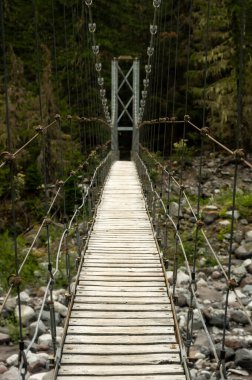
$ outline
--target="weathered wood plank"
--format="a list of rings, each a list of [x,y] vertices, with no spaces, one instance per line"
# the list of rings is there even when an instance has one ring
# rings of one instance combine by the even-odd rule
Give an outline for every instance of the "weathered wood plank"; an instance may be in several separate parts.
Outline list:
[[[66,338],[66,344],[84,344],[88,345],[99,344],[97,345],[104,344],[115,345],[119,344],[123,345],[140,344],[148,345],[165,344],[177,344],[176,338],[174,334],[154,335],[132,335],[134,336],[126,335],[85,335],[71,334],[69,333]]]
[[[78,285],[77,287],[77,291],[78,289],[82,291],[87,290],[85,291],[113,292],[117,292],[132,293],[137,292],[138,294],[145,293],[145,292],[151,295],[156,294],[160,292],[165,292],[163,293],[167,294],[167,290],[166,290],[165,286],[158,288],[154,288],[149,286],[147,287],[137,287],[137,288],[133,286],[125,287],[121,286],[121,287],[114,286],[96,287],[98,286],[86,285],[87,286]]]
[[[102,275],[94,274],[95,275],[83,274],[81,272],[80,277],[80,281],[84,281],[95,282],[97,281],[122,283],[125,282],[134,283],[143,282],[141,283],[148,282],[149,284],[153,282],[157,284],[164,284],[163,276],[162,275],[153,277],[155,276],[150,277],[146,276],[133,276],[135,275],[129,276],[131,275],[125,276],[112,276],[106,275],[108,276],[101,274]]]
[[[157,297],[153,299],[153,297],[131,297],[126,295],[123,297],[107,297],[97,296],[93,297],[91,296],[81,295],[81,292],[79,292],[75,299],[76,302],[90,304],[90,303],[111,304],[120,304],[137,305],[141,305],[145,304],[150,305],[167,304],[167,297]]]
[[[103,274],[121,274],[133,274],[139,276],[137,275],[152,276],[157,275],[162,277],[164,273],[160,272],[160,267],[158,268],[134,268],[129,265],[125,268],[117,268],[119,267],[113,268],[101,268],[87,265],[83,267],[82,272],[84,274],[89,272],[98,273],[102,275]]]
[[[166,335],[170,334],[174,334],[174,327],[168,326],[142,326],[138,327],[130,326],[101,326],[69,326],[68,333],[72,334],[103,335],[155,335],[162,334]]]
[[[132,365],[134,366],[126,365],[101,365],[103,366],[95,365],[81,365],[76,364],[72,365],[64,365],[60,368],[59,374],[74,375],[94,375],[98,376],[111,375],[128,375],[161,374],[179,375],[183,374],[182,366],[175,364],[169,365],[165,364],[161,365]]]
[[[146,297],[165,297],[165,301],[167,302],[167,293],[162,291],[158,291],[156,292],[152,291],[148,292],[139,292],[134,289],[135,291],[128,292],[115,290],[114,290],[112,294],[111,290],[107,291],[104,290],[104,289],[92,291],[84,290],[79,287],[77,287],[78,293],[78,295],[92,297],[120,297],[139,297],[137,298]]]
[[[130,267],[135,269],[138,268],[144,269],[145,268],[151,270],[151,268],[156,268],[160,270],[160,263],[158,264],[148,264],[136,262],[137,263],[123,262],[103,261],[99,260],[95,261],[93,261],[86,259],[83,268],[96,268],[99,270],[101,270],[97,268],[126,268]]]
[[[148,353],[146,354],[134,354],[120,355],[116,354],[110,355],[99,355],[77,354],[65,354],[62,359],[61,364],[72,364],[79,363],[91,365],[107,365],[111,364],[124,365],[131,364],[129,365],[144,364],[150,365],[155,364],[159,365],[163,363],[170,364],[180,364],[180,358],[179,354],[175,353]]]
[[[173,326],[174,322],[173,318],[157,318],[153,319],[149,318],[150,319],[144,318],[146,319],[134,318],[132,315],[132,318],[116,319],[104,319],[83,318],[77,317],[79,318],[70,318],[69,323],[69,325],[74,326],[123,326],[127,327],[131,326],[135,327],[142,326]]]
[[[134,304],[104,304],[96,303],[98,304],[89,303],[91,304],[83,303],[79,303],[75,302],[73,306],[73,310],[88,310],[115,311],[126,311],[124,312],[133,311],[164,311],[171,310],[171,307],[169,303],[165,304],[158,304],[154,305],[148,304],[138,304],[140,305]]]
[[[119,280],[112,281],[108,280],[110,279],[104,280],[106,279],[100,280],[90,280],[86,278],[84,278],[79,281],[80,286],[81,285],[82,285],[103,286],[109,286],[122,287],[120,286],[127,287],[133,287],[131,286],[140,287],[148,287],[151,285],[153,288],[156,287],[158,288],[166,286],[164,281],[140,281],[136,282],[132,280],[133,281],[117,281]]]
[[[172,343],[174,344],[140,344],[136,345],[130,344],[123,345],[115,344],[111,345],[107,344],[65,344],[63,353],[82,354],[100,354],[104,355],[104,353],[112,355],[115,354],[135,354],[158,353],[179,353],[180,349],[178,344]]]
[[[176,373],[176,378],[174,378],[174,374],[170,375],[165,375],[129,375],[131,376],[123,375],[118,376],[108,375],[104,375],[102,376],[102,380],[186,380],[185,375],[177,375]],[[101,376],[87,376],[83,377],[83,375],[77,376],[79,375],[75,375],[74,378],[76,380],[101,380]],[[57,378],[59,380],[73,380],[72,376],[59,375]]]
[[[154,281],[164,278],[163,273],[153,272],[150,273],[146,272],[139,272],[123,271],[119,272],[110,270],[111,271],[105,271],[101,272],[93,270],[86,269],[82,269],[81,273],[80,274],[80,279],[84,278],[88,278],[87,279],[91,276],[94,280],[98,279],[104,279],[110,281],[119,281],[117,280],[124,281],[130,281],[132,277],[133,282],[134,281]]]
[[[73,310],[71,314],[72,319],[73,318],[91,318],[96,319],[94,318],[101,319],[124,319],[122,318],[128,319],[132,318],[136,319],[140,318],[141,319],[150,318],[154,319],[157,318],[165,318],[169,319],[173,317],[171,311],[131,311],[127,312],[123,311],[93,311]]]

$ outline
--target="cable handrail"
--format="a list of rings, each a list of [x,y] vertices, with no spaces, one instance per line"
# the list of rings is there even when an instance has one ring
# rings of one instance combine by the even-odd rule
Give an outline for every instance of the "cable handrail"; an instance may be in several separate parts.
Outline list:
[[[182,252],[184,257],[187,270],[190,279],[190,283],[192,283],[192,274],[191,270],[186,253],[184,245],[176,224],[172,217],[169,214],[162,199],[158,193],[154,188],[147,168],[146,166],[140,157],[139,154],[136,154],[137,157],[145,171],[145,174],[147,178],[150,185],[151,192],[156,195],[156,199],[158,199],[163,208],[164,212],[165,212],[165,216],[167,216],[174,228],[175,232],[175,236],[179,241]],[[191,285],[190,289],[192,292],[195,303],[199,312],[200,317],[203,327],[204,330],[206,334],[214,356],[218,363],[219,359],[216,348],[211,337],[209,333],[203,316],[201,310],[200,306],[198,302],[196,294],[192,286]],[[224,380],[224,377],[222,373],[221,375],[223,380]]]
[[[226,271],[223,266],[218,256],[210,242],[205,232],[201,227],[200,231],[205,241],[208,246],[218,265],[228,284],[229,280]],[[155,163],[159,165],[165,173],[169,175],[178,188],[181,188],[181,186],[172,174],[158,161],[151,154],[146,148],[143,148],[151,157],[155,162]],[[233,290],[236,296],[237,301],[245,313],[249,323],[252,327],[252,319],[242,302],[240,297],[237,291],[235,289]],[[197,216],[189,199],[184,189],[182,192],[185,199],[195,220],[195,224],[196,223],[200,222],[200,220]]]
[[[55,277],[59,271],[59,263],[62,251],[62,247],[65,237],[68,233],[72,226],[73,221],[76,216],[80,210],[84,207],[86,200],[89,194],[94,182],[98,172],[101,167],[105,165],[107,161],[111,158],[111,153],[110,151],[101,163],[97,166],[95,170],[89,185],[85,192],[83,192],[82,197],[82,203],[75,212],[68,225],[64,230],[61,236],[58,247],[55,262],[55,268],[53,272],[50,276],[48,282],[46,286],[45,293],[40,307],[40,311],[36,323],[36,327],[32,339],[27,347],[24,351],[26,355],[30,350],[32,346],[36,340],[39,328],[39,323],[41,320],[42,314],[47,300],[48,294],[50,287],[54,281]],[[19,367],[19,380],[20,378],[23,365],[23,360]]]
[[[41,232],[46,223],[49,221],[48,218],[51,212],[54,205],[57,200],[62,188],[76,173],[72,172],[67,178],[65,181],[60,181],[58,182],[58,186],[59,186],[56,193],[51,202],[48,209],[38,230],[32,242],[30,247],[27,252],[20,266],[18,271],[18,275],[20,275],[22,271],[24,266],[28,259]],[[13,284],[10,284],[10,286],[1,305],[0,306],[0,317],[2,313],[4,308],[13,288]],[[89,161],[93,156],[93,152],[91,152],[87,159],[86,159],[82,165],[82,166],[88,163]],[[80,170],[79,166],[76,171]],[[107,146],[108,142],[104,145]]]

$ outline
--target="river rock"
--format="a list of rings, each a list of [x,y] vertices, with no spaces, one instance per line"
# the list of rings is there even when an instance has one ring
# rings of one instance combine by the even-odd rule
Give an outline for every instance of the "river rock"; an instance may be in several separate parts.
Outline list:
[[[41,335],[38,339],[38,344],[41,345],[52,346],[52,339],[51,334],[45,334]],[[61,339],[61,337],[57,336],[56,339],[57,343],[60,343]]]
[[[240,214],[238,210],[235,210],[234,213],[234,219],[238,219],[240,218]],[[226,213],[226,217],[231,218],[232,218],[233,212],[234,211],[227,211]]]
[[[252,242],[252,230],[250,230],[246,232],[245,235],[245,241],[248,242]]]
[[[8,298],[8,299],[5,305],[6,310],[10,311],[14,311],[17,304],[16,299],[17,298],[12,297],[14,298]]]
[[[6,362],[8,366],[14,366],[18,365],[18,354],[14,354],[12,355],[6,359]]]
[[[38,328],[37,337],[39,337],[41,335],[46,333],[47,329],[47,328],[43,322],[44,321],[39,321],[39,323],[35,322],[31,323],[28,328],[28,332],[31,339],[33,337],[38,323]]]
[[[236,365],[241,367],[244,369],[249,371],[252,370],[252,350],[247,349],[243,348],[244,349],[238,349],[236,352],[235,359],[235,363]]]
[[[184,271],[178,270],[177,275],[177,284],[180,288],[181,285],[184,285],[189,284],[190,280],[190,276],[183,272]]]
[[[235,254],[236,258],[243,260],[247,259],[251,257],[252,257],[252,242],[247,242],[243,241],[241,245],[236,249],[235,250]]]
[[[26,291],[22,291],[21,293],[20,291],[20,302],[26,304],[30,301],[30,297],[28,293]]]
[[[7,344],[10,342],[10,336],[8,334],[2,333],[0,331],[0,345]]]
[[[7,372],[8,369],[7,368],[4,364],[4,363],[1,362],[0,365],[0,375],[4,374],[3,373]]]
[[[252,276],[250,275],[248,275],[242,279],[240,285],[241,288],[243,288],[247,285],[252,285]]]
[[[219,328],[223,328],[224,327],[225,317],[224,310],[222,310],[214,309],[210,307],[211,308],[203,309],[203,313],[206,318],[206,319],[210,325],[215,326]],[[226,324],[226,328],[229,328],[229,319],[227,318]]]
[[[202,213],[202,218],[204,222],[204,223],[208,225],[213,223],[215,220],[219,218],[219,212],[215,210],[209,210],[205,208]]]
[[[34,310],[29,306],[25,305],[21,305],[21,314],[22,324],[25,326],[27,326],[29,322],[35,319],[36,314]],[[15,316],[18,320],[19,316],[19,311],[18,306],[16,306],[15,311]]]
[[[67,307],[59,302],[55,301],[57,302],[54,302],[54,304],[55,312],[59,313],[62,317],[65,317],[67,315],[68,309]]]
[[[179,204],[175,202],[171,202],[169,206],[169,214],[173,217],[178,217],[178,213],[180,218],[181,216],[182,218],[182,215],[181,208],[179,211]]]
[[[245,325],[249,323],[247,315],[241,310],[231,310],[230,316],[230,320],[235,321],[233,322],[239,323],[243,325]]]
[[[39,374],[33,374],[33,375],[29,377],[29,380],[53,380],[53,375],[54,371],[53,370],[49,372],[37,373]]]
[[[207,287],[208,285],[206,281],[202,278],[200,278],[197,282],[197,288],[202,287]]]
[[[18,369],[15,367],[11,367],[10,369],[1,375],[0,376],[0,380],[17,380],[18,378]]]
[[[41,318],[43,322],[44,322],[46,326],[50,326],[50,311],[46,310],[43,310]],[[55,312],[55,321],[57,325],[59,324],[60,320],[60,316],[58,312]]]
[[[238,266],[236,266],[231,268],[231,277],[235,279],[239,285],[240,281],[241,283],[242,278],[246,276],[247,272],[246,268],[242,265]]]

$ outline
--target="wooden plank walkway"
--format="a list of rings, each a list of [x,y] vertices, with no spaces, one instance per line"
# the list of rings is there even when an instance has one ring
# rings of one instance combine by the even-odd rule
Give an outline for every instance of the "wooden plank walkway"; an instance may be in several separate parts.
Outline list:
[[[60,368],[57,379],[62,380],[84,379],[127,380],[186,380],[180,361],[179,347],[176,341],[173,317],[158,252],[146,210],[141,188],[136,169],[133,162],[118,161],[113,165],[104,189],[86,254],[85,261],[80,276],[74,305],[72,310]]]

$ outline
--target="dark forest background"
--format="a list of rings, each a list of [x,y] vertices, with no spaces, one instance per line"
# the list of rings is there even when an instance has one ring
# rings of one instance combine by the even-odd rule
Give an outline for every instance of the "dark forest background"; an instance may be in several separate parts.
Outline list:
[[[209,10],[206,1],[199,0],[163,1],[157,19],[158,29],[153,60],[151,88],[145,119],[176,115],[181,120],[187,112],[196,125],[202,126],[204,102],[206,106],[206,124],[214,136],[233,148],[238,137],[242,146],[249,152],[252,146],[252,0],[211,0]],[[38,124],[46,125],[54,119],[54,115],[58,113],[66,120],[67,115],[91,117],[103,115],[99,97],[91,37],[88,31],[88,11],[83,0],[34,0],[29,2],[25,0],[2,0],[4,31],[1,35],[0,74],[0,152],[5,151],[7,138],[6,127],[5,79],[7,80],[9,113],[13,151],[22,145],[34,135],[34,129]],[[100,58],[103,65],[102,71],[109,100],[110,97],[110,67],[112,58],[122,55],[129,55],[140,59],[143,80],[150,35],[149,27],[153,20],[153,5],[151,0],[96,0],[92,7],[93,18],[97,25],[96,38],[100,48]],[[51,168],[50,181],[56,180],[62,168],[60,157],[64,151],[64,164],[66,172],[80,162],[86,153],[81,145],[81,131],[78,125],[64,121],[60,132],[55,128],[48,130],[48,153]],[[21,198],[31,194],[37,195],[43,182],[42,161],[43,144],[40,139],[23,151],[16,164],[16,185]],[[0,170],[0,198],[3,202],[9,198],[8,166]],[[6,67],[4,67],[4,50],[6,54]]]

